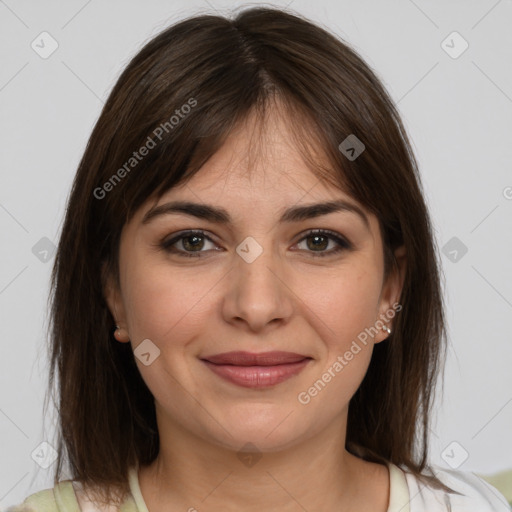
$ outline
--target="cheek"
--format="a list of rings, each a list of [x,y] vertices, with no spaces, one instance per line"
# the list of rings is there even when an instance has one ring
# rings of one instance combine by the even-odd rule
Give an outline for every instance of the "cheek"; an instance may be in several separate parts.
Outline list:
[[[323,341],[319,354],[321,362],[314,378],[309,384],[309,388],[303,390],[308,398],[315,401],[315,414],[325,414],[319,412],[323,405],[335,403],[341,404],[348,403],[362,382],[371,359],[373,349],[372,338],[365,330],[374,324],[377,319],[380,288],[379,272],[369,272],[367,266],[353,265],[339,270],[325,281],[325,286],[316,288],[316,292],[308,292],[306,306],[310,310],[308,317],[314,324],[313,328]]]
[[[360,265],[352,265],[341,269],[319,281],[308,280],[308,288],[302,288],[305,306],[315,314],[308,316],[318,318],[315,322],[324,334],[330,348],[340,351],[355,338],[366,328],[374,324],[378,317],[378,306],[380,291],[380,274],[368,271],[368,266]]]
[[[143,339],[148,338],[157,344],[161,344],[170,339],[178,343],[180,339],[187,339],[187,330],[193,335],[193,326],[197,326],[205,314],[205,306],[207,302],[203,296],[210,287],[203,284],[199,289],[197,280],[191,279],[177,271],[173,272],[170,266],[157,264],[151,265],[141,257],[131,259],[126,268],[126,281],[125,285],[126,309],[128,327],[133,340],[136,344]]]

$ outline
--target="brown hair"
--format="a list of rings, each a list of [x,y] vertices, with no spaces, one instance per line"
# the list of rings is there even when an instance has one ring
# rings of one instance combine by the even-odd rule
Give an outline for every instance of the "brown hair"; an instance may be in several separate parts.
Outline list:
[[[353,453],[372,462],[393,462],[418,476],[428,468],[428,431],[435,386],[444,356],[446,338],[438,256],[416,162],[408,138],[396,108],[375,73],[347,44],[293,12],[266,8],[250,8],[231,19],[212,15],[199,15],[172,25],[147,43],[126,67],[115,85],[92,132],[72,186],[51,279],[50,391],[58,371],[58,455],[54,483],[59,482],[66,449],[73,479],[101,488],[110,502],[114,487],[128,493],[127,476],[129,466],[150,464],[160,451],[153,396],[138,371],[130,344],[118,343],[113,336],[114,322],[103,295],[106,275],[112,275],[119,286],[118,251],[122,227],[144,203],[192,177],[221,146],[230,132],[253,111],[263,116],[272,102],[282,105],[301,151],[319,178],[342,188],[378,217],[383,240],[386,276],[394,266],[393,249],[403,245],[407,255],[407,266],[401,298],[402,310],[396,317],[390,340],[376,345],[366,376],[350,402],[346,446]],[[365,144],[365,149],[354,161],[341,152],[338,145],[352,134]],[[332,167],[323,167],[310,153],[320,147]],[[143,157],[133,152],[144,146],[149,149]],[[444,487],[434,476],[431,485]]]

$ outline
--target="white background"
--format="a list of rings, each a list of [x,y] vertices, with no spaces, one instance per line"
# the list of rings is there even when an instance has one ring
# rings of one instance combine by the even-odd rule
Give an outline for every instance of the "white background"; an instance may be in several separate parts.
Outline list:
[[[450,1],[375,1],[293,0],[290,8],[323,25],[348,42],[372,67],[397,102],[418,159],[440,249],[455,236],[469,249],[456,263],[443,254],[450,346],[443,400],[436,406],[437,420],[431,435],[431,463],[448,467],[441,454],[455,440],[458,444],[447,451],[454,458],[462,458],[465,449],[470,456],[458,469],[489,474],[512,466],[512,86],[512,0]],[[43,236],[57,244],[67,195],[86,142],[107,96],[124,66],[143,44],[171,23],[198,12],[229,14],[229,10],[248,2],[164,1],[32,1],[0,0],[0,229],[2,240],[0,258],[0,509],[21,501],[30,493],[52,486],[53,465],[43,470],[30,457],[40,443],[51,438],[51,417],[43,429],[42,410],[47,374],[44,344],[49,276],[53,259],[42,263],[31,250]],[[40,57],[30,45],[45,30],[58,42],[58,48],[47,60]],[[440,44],[455,30],[469,43],[469,48],[454,60]],[[459,40],[448,44],[461,49]]]

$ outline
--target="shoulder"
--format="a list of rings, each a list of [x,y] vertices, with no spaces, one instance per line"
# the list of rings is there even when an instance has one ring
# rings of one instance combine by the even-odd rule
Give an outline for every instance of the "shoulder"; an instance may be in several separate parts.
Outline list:
[[[425,484],[412,474],[404,471],[410,494],[410,512],[433,512],[437,511],[456,512],[507,512],[511,510],[510,506],[504,496],[495,488],[474,473],[447,469],[435,465],[430,465],[433,473],[441,482],[449,487],[458,494],[452,493],[437,489]]]
[[[66,480],[58,483],[55,487],[39,491],[30,495],[20,504],[9,507],[5,512],[114,512],[118,512],[119,508],[113,504],[107,507],[99,505],[93,501],[94,493],[90,489],[87,493],[79,482],[71,480]],[[123,512],[138,512],[133,500],[130,495],[124,502],[122,508]]]
[[[60,483],[53,488],[45,489],[34,493],[30,495],[20,504],[9,507],[5,512],[61,512],[64,510],[71,512],[80,512],[79,508],[70,507],[74,493],[72,485],[68,480]],[[64,504],[69,506],[65,509],[60,507]]]

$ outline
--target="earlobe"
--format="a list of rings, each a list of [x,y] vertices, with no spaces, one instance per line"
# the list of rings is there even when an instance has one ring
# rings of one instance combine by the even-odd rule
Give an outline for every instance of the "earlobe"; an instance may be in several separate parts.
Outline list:
[[[407,261],[405,247],[403,245],[394,250],[394,260],[392,269],[390,271],[385,287],[386,288],[384,298],[388,309],[393,307],[394,304],[398,302],[401,295],[405,278]]]
[[[120,298],[120,292],[117,287],[111,274],[112,273],[107,272],[106,262],[102,266],[102,286],[103,294],[109,310],[115,322],[115,327],[114,336],[117,341],[125,343],[130,341],[130,339],[125,324],[124,308]]]
[[[407,260],[406,255],[405,246],[400,246],[394,252],[394,259],[393,266],[388,276],[381,295],[381,299],[379,319],[384,325],[375,340],[375,344],[387,339],[392,332],[394,323],[393,319],[402,308],[402,306],[399,302],[405,278]]]
[[[122,343],[126,343],[130,341],[130,339],[128,333],[123,329],[122,329],[117,325],[116,324],[116,329],[114,332],[114,336],[116,340]]]

